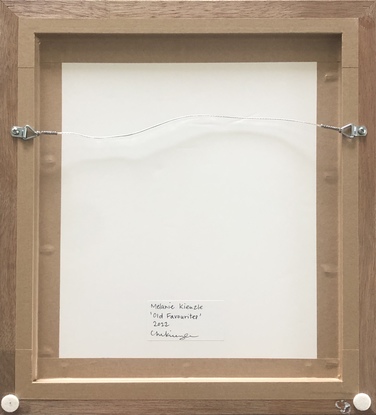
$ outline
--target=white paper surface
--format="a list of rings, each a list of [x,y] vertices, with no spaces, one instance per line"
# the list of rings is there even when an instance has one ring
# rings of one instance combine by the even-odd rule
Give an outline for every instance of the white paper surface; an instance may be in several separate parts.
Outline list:
[[[128,139],[110,140],[92,140],[67,135],[63,137],[62,168],[60,342],[60,357],[99,357],[315,358],[317,354],[316,297],[316,127],[291,123],[263,121],[234,121],[200,118],[182,120]],[[200,113],[287,118],[316,122],[316,63],[212,63],[208,64],[63,64],[63,131],[76,131],[88,134],[109,135],[138,130],[173,117]],[[213,324],[223,327],[223,340],[193,341],[149,341],[147,334],[149,301],[175,301],[191,302],[210,301],[223,303],[223,312],[210,317]]]

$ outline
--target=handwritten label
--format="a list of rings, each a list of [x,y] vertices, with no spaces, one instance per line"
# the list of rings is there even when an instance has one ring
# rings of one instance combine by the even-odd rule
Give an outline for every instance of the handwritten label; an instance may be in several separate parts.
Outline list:
[[[148,301],[148,340],[171,341],[186,341],[215,340],[219,341],[224,340],[223,301]]]

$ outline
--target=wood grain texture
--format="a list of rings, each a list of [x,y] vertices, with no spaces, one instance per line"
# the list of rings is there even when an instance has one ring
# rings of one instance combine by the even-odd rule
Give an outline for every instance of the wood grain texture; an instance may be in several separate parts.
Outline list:
[[[142,359],[105,359],[83,358],[74,359],[60,358],[39,358],[38,363],[38,378],[45,378],[148,378],[205,377],[236,378],[253,376],[251,378],[297,378],[301,377],[310,378],[334,378],[338,376],[339,359],[222,359],[158,359],[154,358]]]
[[[237,401],[215,400],[193,401],[188,400],[160,401],[147,400],[143,401],[77,401],[68,403],[61,401],[34,401],[22,401],[20,409],[17,412],[18,415],[88,415],[133,415],[137,414],[148,415],[165,415],[169,414],[178,415],[227,415],[231,414],[244,415],[314,415],[319,414],[332,415],[338,415],[340,411],[336,408],[333,400],[325,400],[277,401],[265,401],[243,400]]]
[[[360,176],[359,191],[360,213],[359,217],[360,237],[360,374],[360,391],[369,394],[372,398],[374,411],[376,411],[376,286],[376,140],[376,31],[375,25],[376,19],[376,2],[367,15],[360,19],[360,40],[361,44],[359,58],[360,80],[359,84],[360,100],[360,122],[365,124],[368,129],[368,135],[366,139],[360,141]]]
[[[301,18],[310,17],[314,18],[339,17],[348,18],[362,16],[373,2],[369,1],[303,1],[180,1],[134,1],[88,0],[84,1],[68,0],[3,0],[4,4],[8,6],[14,13],[20,17],[57,18],[88,18],[92,19],[124,17],[133,18],[177,18],[181,17],[188,18],[228,18],[232,17],[255,18]]]
[[[14,391],[14,374],[15,324],[15,290],[16,230],[16,185],[17,181],[16,146],[16,141],[12,139],[9,132],[11,127],[16,121],[17,99],[17,41],[18,19],[0,2],[0,90],[1,94],[0,107],[0,395]]]

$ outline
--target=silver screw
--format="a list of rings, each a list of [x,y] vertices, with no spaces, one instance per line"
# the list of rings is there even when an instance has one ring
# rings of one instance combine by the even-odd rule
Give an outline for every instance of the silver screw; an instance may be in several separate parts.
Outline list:
[[[358,134],[361,136],[366,136],[367,134],[367,128],[364,126],[360,126],[358,129]]]
[[[13,127],[11,131],[13,135],[18,135],[20,134],[20,130],[16,127]]]

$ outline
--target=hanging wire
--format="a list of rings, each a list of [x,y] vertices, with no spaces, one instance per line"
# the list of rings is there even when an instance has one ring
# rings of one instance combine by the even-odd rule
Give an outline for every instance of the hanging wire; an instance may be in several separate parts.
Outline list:
[[[202,118],[213,118],[229,120],[236,120],[243,121],[247,120],[260,121],[279,121],[302,124],[316,126],[314,127],[328,128],[332,130],[340,131],[340,128],[322,124],[317,124],[312,122],[304,121],[297,120],[289,118],[282,118],[260,117],[244,117],[233,115],[222,115],[200,114],[193,114],[189,115],[185,115],[178,117],[172,118],[139,130],[121,134],[104,136],[89,135],[72,131],[65,131],[57,132],[58,135],[77,135],[85,138],[100,139],[123,138],[132,137],[143,133],[163,126],[164,125],[187,119]],[[46,131],[40,131],[40,134],[47,134],[52,132]]]
[[[197,114],[190,115],[185,115],[173,118],[163,121],[142,129],[127,133],[123,133],[115,135],[90,135],[78,132],[68,131],[63,132],[42,130],[41,131],[35,130],[27,124],[25,127],[18,127],[14,126],[11,130],[12,137],[21,138],[26,141],[41,135],[74,135],[85,138],[92,139],[106,139],[127,138],[135,136],[151,130],[156,129],[162,126],[186,119],[204,118],[208,118],[246,121],[244,120],[263,121],[282,122],[295,123],[313,126],[320,128],[333,130],[338,132],[348,138],[353,138],[356,136],[360,136],[365,137],[367,134],[367,130],[365,126],[357,126],[353,124],[348,124],[342,127],[338,127],[325,124],[321,124],[299,120],[287,118],[259,117],[249,117],[225,115]]]
[[[292,119],[282,118],[260,117],[247,117],[224,115],[196,114],[186,115],[173,118],[164,121],[139,130],[128,133],[126,133],[115,135],[103,136],[89,135],[81,133],[75,132],[57,132],[58,135],[62,135],[64,134],[71,135],[75,135],[86,138],[95,139],[102,139],[125,138],[135,136],[151,130],[156,129],[162,126],[186,119],[203,118],[228,119],[226,120],[246,120],[269,121],[278,121],[310,125],[320,127],[323,125],[314,123]],[[331,127],[327,126],[327,128],[335,129],[340,130],[335,127]],[[40,134],[45,134],[50,132],[41,131]]]

